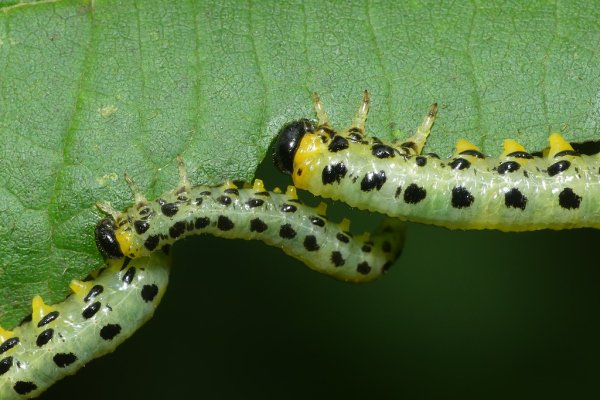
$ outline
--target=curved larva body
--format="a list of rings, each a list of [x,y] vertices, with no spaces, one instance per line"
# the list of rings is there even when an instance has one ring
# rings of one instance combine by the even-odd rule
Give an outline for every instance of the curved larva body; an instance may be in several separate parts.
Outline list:
[[[435,116],[435,106],[415,135],[406,142],[393,143],[364,135],[364,123],[368,106],[368,98],[365,92],[365,100],[352,126],[344,131],[333,131],[317,97],[318,127],[302,121],[286,126],[280,134],[276,159],[281,170],[291,174],[296,186],[317,195],[343,201],[354,207],[379,212],[405,220],[442,226],[452,229],[497,229],[505,231],[517,231],[587,227],[600,227],[600,155],[580,156],[556,133],[550,137],[551,146],[545,157],[533,157],[521,146],[512,141],[505,141],[505,150],[500,157],[486,157],[473,145],[463,140],[458,141],[456,154],[447,159],[440,159],[436,154],[420,154]]]
[[[74,292],[64,302],[46,307],[38,296],[33,301],[33,313],[12,331],[0,330],[0,399],[5,400],[36,397],[56,381],[74,373],[92,359],[113,351],[121,343],[131,335],[152,316],[166,289],[171,262],[171,257],[161,250],[148,257],[136,259],[109,260],[97,277],[89,281],[72,281],[71,286]]]
[[[189,235],[207,233],[226,238],[258,239],[268,244],[282,248],[286,253],[300,260],[316,271],[330,275],[340,280],[355,282],[371,281],[387,271],[400,255],[404,240],[404,228],[397,219],[386,219],[381,228],[372,235],[367,234],[355,237],[348,233],[349,221],[336,224],[328,221],[324,215],[325,207],[312,208],[304,205],[298,199],[292,186],[286,194],[266,191],[261,181],[257,180],[252,188],[239,189],[230,183],[217,187],[198,186],[190,187],[182,162],[179,158],[181,184],[152,201],[147,201],[127,176],[136,197],[136,204],[124,213],[120,213],[107,206],[101,206],[114,217],[101,221],[96,231],[97,245],[107,256],[115,258],[126,256],[133,258],[150,254],[156,249]]]

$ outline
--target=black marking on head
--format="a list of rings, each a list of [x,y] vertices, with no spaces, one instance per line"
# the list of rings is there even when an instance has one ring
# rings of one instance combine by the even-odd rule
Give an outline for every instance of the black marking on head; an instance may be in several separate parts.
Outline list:
[[[32,382],[22,381],[17,381],[13,387],[13,388],[17,394],[22,395],[26,395],[31,392],[37,389],[37,385]]]
[[[130,267],[124,275],[123,274],[122,281],[126,284],[131,284],[135,276],[136,270],[136,268],[134,267]]]
[[[256,232],[261,233],[267,230],[269,226],[265,223],[259,218],[255,218],[250,221],[250,231],[252,232]]]
[[[102,285],[96,285],[92,287],[86,296],[85,295],[84,302],[86,303],[93,299],[98,295],[102,293],[104,289]]]
[[[116,238],[116,231],[117,227],[112,219],[106,217],[99,222],[95,230],[95,239],[97,247],[104,255],[112,259],[120,259],[124,257],[119,244]]]
[[[230,189],[225,189],[224,192],[226,194],[232,194],[238,196],[239,196],[239,190],[234,188],[228,188]]]
[[[58,353],[54,355],[53,360],[56,366],[60,368],[64,368],[72,364],[77,361],[77,356],[73,353]]]
[[[580,156],[578,152],[574,150],[565,150],[557,153],[554,157],[555,158],[563,157],[566,156],[570,155],[571,156]]]
[[[358,265],[356,271],[364,275],[367,275],[371,270],[372,268],[366,261],[359,264]]]
[[[375,189],[378,191],[380,190],[387,179],[385,172],[382,170],[378,172],[368,172],[365,176],[361,182],[361,190],[365,192],[371,191],[371,190]]]
[[[11,356],[3,358],[0,362],[0,376],[4,375],[12,366],[13,364],[13,357]]]
[[[155,284],[147,285],[149,284],[147,284],[142,287],[141,294],[142,299],[146,302],[150,302],[154,300],[154,299],[157,295],[159,291],[159,287]]]
[[[467,169],[471,166],[471,162],[465,159],[461,158],[457,158],[448,165],[453,169],[457,169],[460,170]]]
[[[349,237],[341,233],[338,233],[336,236],[336,238],[340,241],[344,243],[349,243],[350,239]]]
[[[172,225],[169,229],[169,236],[174,239],[176,239],[185,233],[186,229],[186,222],[184,221],[179,221]]]
[[[201,229],[205,228],[210,225],[210,221],[209,217],[200,217],[195,220],[195,229]]]
[[[426,198],[428,192],[423,187],[419,187],[416,183],[411,183],[406,189],[404,193],[404,202],[408,204],[417,204]]]
[[[315,251],[319,251],[320,247],[317,242],[316,236],[312,235],[307,235],[304,240],[303,244],[305,249],[310,252]]]
[[[229,206],[232,202],[231,198],[228,196],[223,195],[217,198],[217,202],[225,206]]]
[[[328,146],[328,150],[333,153],[341,151],[346,149],[349,147],[349,143],[347,139],[339,135],[335,137],[334,138]]]
[[[564,188],[559,195],[559,203],[562,208],[567,209],[579,209],[582,197],[578,195],[570,188]]]
[[[475,200],[473,195],[465,188],[461,186],[455,186],[452,191],[452,200],[451,198],[452,207],[458,209],[467,208],[471,206]]]
[[[564,160],[555,163],[548,167],[547,173],[551,178],[561,172],[566,171],[571,166],[571,162]]]
[[[533,156],[530,154],[526,152],[520,151],[515,151],[517,152],[513,152],[507,155],[507,157],[511,157],[527,159],[533,159]]]
[[[144,234],[149,228],[150,227],[150,223],[146,221],[138,220],[134,222],[134,227],[137,233],[140,235]]]
[[[179,206],[175,203],[166,203],[161,206],[161,210],[162,214],[168,217],[171,217],[177,214]]]
[[[391,158],[395,157],[395,152],[393,148],[387,145],[380,143],[379,143],[372,146],[372,155],[380,159]]]
[[[154,251],[157,247],[160,241],[160,237],[157,235],[150,235],[146,240],[143,245],[150,251]]]
[[[363,245],[361,249],[364,252],[371,252],[372,248],[372,247],[367,245]]]
[[[416,165],[421,167],[426,166],[427,162],[427,158],[423,156],[417,156],[415,160],[416,164]]]
[[[497,169],[497,172],[502,175],[506,174],[507,173],[511,173],[516,171],[520,169],[520,167],[521,167],[519,163],[514,161],[509,161],[500,164]]]
[[[383,252],[389,253],[391,251],[392,247],[390,242],[388,241],[384,241],[382,244],[382,248]]]
[[[471,156],[482,159],[485,159],[485,157],[480,151],[474,150],[465,150],[458,154],[460,155],[464,155]]]
[[[286,125],[279,131],[275,146],[275,150],[273,156],[273,160],[277,168],[282,172],[286,174],[291,175],[293,171],[293,160],[300,144],[305,134],[314,132],[314,124],[307,119],[303,119]]]
[[[440,159],[439,155],[438,155],[435,153],[427,153],[426,155],[431,157],[434,158]]]
[[[336,182],[340,183],[341,179],[345,177],[347,170],[346,166],[342,162],[338,163],[333,163],[325,167],[322,172],[322,182],[324,185],[328,184],[332,184]]]
[[[222,231],[228,231],[234,228],[235,225],[233,221],[229,218],[225,216],[222,215],[218,217],[217,226],[217,228]]]
[[[402,191],[402,186],[400,186],[396,189],[395,196],[393,196],[397,199],[400,195]]]
[[[325,221],[321,218],[315,216],[311,216],[310,219],[311,223],[316,226],[323,227],[325,226]]]
[[[260,199],[253,199],[255,198],[248,200],[248,202],[246,203],[250,208],[254,208],[262,206],[264,204],[264,200]]]
[[[291,224],[287,223],[289,224],[282,225],[279,232],[279,236],[282,238],[287,239],[293,239],[297,234],[297,232],[293,229]]]
[[[8,339],[1,344],[3,345],[0,345],[0,354],[2,354],[11,349],[15,346],[20,343],[20,341],[18,337],[15,337]]]
[[[44,330],[43,332],[39,334],[36,340],[36,344],[39,348],[45,345],[53,338],[54,330],[51,328]]]
[[[522,194],[522,192],[516,188],[512,188],[507,192],[505,194],[505,204],[507,208],[513,207],[514,208],[518,208],[522,210],[525,210],[528,200],[526,196]]]
[[[332,263],[333,263],[335,267],[340,267],[344,265],[345,264],[345,260],[344,260],[341,252],[339,251],[332,251],[330,259]]]
[[[83,319],[88,319],[92,317],[99,311],[101,307],[101,303],[99,302],[94,302],[83,310],[82,315]]]
[[[39,322],[37,327],[41,327],[48,324],[53,321],[59,317],[59,312],[57,311],[53,311],[44,316]]]
[[[293,205],[287,204],[283,204],[281,208],[281,211],[287,213],[293,213],[297,211],[297,207]]]
[[[103,327],[100,331],[100,335],[102,339],[107,340],[111,340],[120,333],[122,328],[119,324],[107,324],[107,325]]]

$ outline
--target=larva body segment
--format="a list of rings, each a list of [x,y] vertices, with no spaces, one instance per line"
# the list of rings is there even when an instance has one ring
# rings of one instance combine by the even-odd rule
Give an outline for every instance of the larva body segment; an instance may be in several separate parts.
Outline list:
[[[275,163],[283,173],[291,171],[295,186],[317,195],[343,201],[351,206],[385,214],[409,221],[442,226],[452,229],[498,229],[504,231],[522,231],[542,229],[561,229],[583,227],[600,227],[600,155],[581,156],[556,133],[550,137],[550,148],[543,157],[534,157],[514,141],[506,140],[503,153],[498,157],[486,157],[473,145],[464,140],[458,142],[456,151],[450,158],[440,159],[436,154],[420,154],[438,109],[434,105],[415,135],[406,142],[391,142],[364,135],[364,126],[369,95],[365,92],[363,103],[352,125],[343,131],[335,131],[330,125],[319,99],[315,96],[318,124],[310,124],[305,120],[288,125],[281,130],[276,146]],[[281,151],[289,148],[290,136],[296,145],[292,151]]]
[[[218,187],[197,186],[192,188],[189,183],[183,162],[179,157],[180,184],[153,201],[146,200],[128,176],[137,203],[123,214],[107,206],[99,205],[113,216],[100,222],[96,231],[96,239],[99,249],[109,257],[118,258],[124,255],[133,258],[149,255],[158,248],[190,235],[207,233],[226,238],[258,239],[268,244],[282,248],[286,253],[300,260],[316,271],[330,275],[339,280],[354,282],[368,282],[386,272],[399,256],[404,242],[404,228],[399,220],[388,218],[373,235],[352,236],[348,231],[350,223],[346,220],[339,224],[331,223],[325,215],[325,205],[314,208],[303,205],[296,195],[296,189],[290,186],[286,193],[266,191],[261,180],[256,180],[253,187],[239,189],[231,182]]]
[[[58,380],[75,372],[89,361],[112,351],[151,318],[166,289],[172,258],[164,251],[156,251],[151,256],[135,259],[108,260],[106,266],[92,273],[93,279],[71,282],[73,292],[64,302],[51,306],[45,305],[39,296],[33,299],[33,312],[11,331],[0,330],[0,398],[4,400],[23,399],[36,397]]]

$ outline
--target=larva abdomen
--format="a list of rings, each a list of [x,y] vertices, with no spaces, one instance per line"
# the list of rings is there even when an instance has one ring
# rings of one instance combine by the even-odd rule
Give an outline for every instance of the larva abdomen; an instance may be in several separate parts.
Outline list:
[[[151,256],[135,259],[108,260],[106,267],[99,270],[96,278],[84,281],[73,281],[70,286],[74,292],[64,302],[51,306],[44,305],[39,297],[33,298],[33,313],[11,331],[0,330],[0,398],[4,400],[21,399],[36,397],[56,381],[75,372],[89,361],[112,351],[151,318],[166,289],[172,258],[164,251],[156,251]]]
[[[497,158],[484,156],[477,147],[464,140],[459,140],[455,154],[446,160],[434,154],[420,154],[438,109],[434,106],[415,135],[405,142],[391,142],[364,135],[364,128],[369,97],[365,91],[364,101],[352,125],[343,131],[335,131],[330,124],[317,96],[315,101],[319,121],[316,126],[304,120],[290,124],[281,130],[276,147],[275,162],[281,171],[292,175],[295,185],[316,195],[343,201],[354,207],[382,213],[405,220],[442,226],[452,229],[497,229],[505,231],[517,231],[587,227],[600,227],[600,155],[581,156],[556,133],[550,137],[550,148],[543,157],[534,157],[515,141],[507,140],[504,145],[504,152]]]

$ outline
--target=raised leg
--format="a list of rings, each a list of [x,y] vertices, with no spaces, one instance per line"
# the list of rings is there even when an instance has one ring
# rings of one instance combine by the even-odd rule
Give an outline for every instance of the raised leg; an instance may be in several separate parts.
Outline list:
[[[331,127],[327,114],[321,102],[317,93],[315,91],[314,95],[315,109],[317,114],[318,120],[318,127],[323,126],[327,127]]]
[[[365,90],[363,95],[363,99],[360,107],[358,112],[355,117],[349,129],[355,128],[361,131],[361,133],[364,133],[365,126],[365,122],[367,118],[367,115],[369,107],[369,95],[367,90]]]

